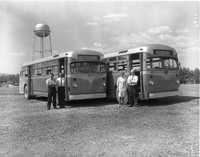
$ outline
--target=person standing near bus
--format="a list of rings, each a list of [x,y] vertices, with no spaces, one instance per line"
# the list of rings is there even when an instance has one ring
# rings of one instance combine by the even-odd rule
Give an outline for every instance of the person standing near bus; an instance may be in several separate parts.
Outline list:
[[[125,73],[123,72],[121,72],[121,76],[118,77],[117,82],[117,92],[119,100],[119,104],[121,105],[124,104],[124,100],[126,92],[126,84]]]
[[[65,84],[64,79],[64,73],[63,70],[60,74],[59,72],[59,76],[56,81],[57,82],[58,92],[58,104],[60,107],[61,108],[65,108],[65,103],[64,105],[65,100],[64,102],[65,95],[65,91],[64,84]]]
[[[50,79],[49,77],[46,81],[46,84],[48,88],[48,98],[47,109],[50,110],[52,101],[53,101],[53,106],[55,110],[56,108],[56,81],[54,77],[54,74],[52,73],[50,73]]]
[[[136,91],[138,81],[138,77],[139,76],[135,75],[135,71],[133,68],[130,73],[130,74],[127,79],[128,93],[128,101],[129,105],[127,106],[132,107],[133,105],[137,105],[137,89]]]

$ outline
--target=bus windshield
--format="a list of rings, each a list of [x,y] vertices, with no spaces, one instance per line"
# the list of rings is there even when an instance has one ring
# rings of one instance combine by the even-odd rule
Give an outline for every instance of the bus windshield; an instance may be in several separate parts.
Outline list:
[[[170,69],[177,69],[178,67],[177,60],[175,58],[169,57],[162,57],[158,56],[154,57],[150,56],[152,57],[147,58],[147,69],[167,69],[165,68]]]
[[[70,66],[70,68],[72,73],[101,73],[106,71],[106,67],[104,63],[100,62],[91,62],[83,61],[81,62],[72,62]]]

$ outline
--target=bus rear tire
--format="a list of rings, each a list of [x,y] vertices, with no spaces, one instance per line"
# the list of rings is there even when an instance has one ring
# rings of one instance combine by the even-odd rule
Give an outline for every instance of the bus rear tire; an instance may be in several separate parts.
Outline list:
[[[30,100],[30,96],[29,91],[27,85],[24,87],[24,98],[28,100],[29,98]]]

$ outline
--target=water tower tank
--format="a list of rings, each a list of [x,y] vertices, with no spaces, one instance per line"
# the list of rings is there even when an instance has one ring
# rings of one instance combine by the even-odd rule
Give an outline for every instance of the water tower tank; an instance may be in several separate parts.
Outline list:
[[[41,37],[47,37],[50,33],[50,29],[48,25],[44,24],[37,24],[35,27],[34,32],[36,36]]]

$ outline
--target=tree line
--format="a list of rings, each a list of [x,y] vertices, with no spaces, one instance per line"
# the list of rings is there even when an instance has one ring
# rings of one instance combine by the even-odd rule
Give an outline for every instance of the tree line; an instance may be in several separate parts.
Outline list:
[[[4,74],[0,75],[0,85],[3,84],[11,84],[15,85],[19,84],[19,74]]]
[[[196,69],[192,70],[188,68],[182,67],[184,68],[180,68],[179,74],[180,78],[180,83],[195,83],[199,84],[200,82],[200,69],[198,68],[194,68]]]

